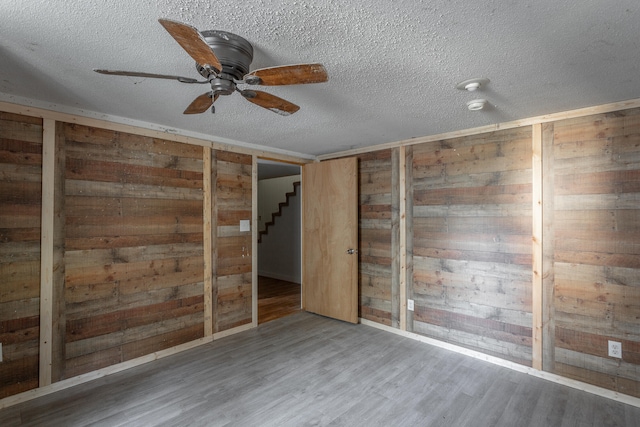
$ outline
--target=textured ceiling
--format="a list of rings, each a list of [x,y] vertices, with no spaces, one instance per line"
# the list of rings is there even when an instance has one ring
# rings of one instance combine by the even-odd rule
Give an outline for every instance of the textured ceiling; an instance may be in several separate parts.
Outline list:
[[[0,100],[147,126],[176,133],[262,146],[270,150],[316,155],[430,135],[640,97],[640,2],[636,0],[496,0],[406,0],[361,2],[337,0],[250,1],[158,0],[123,1],[50,0],[44,1],[0,0]],[[206,91],[205,85],[187,85],[176,81],[100,75],[91,70],[101,68],[198,77],[194,63],[156,20],[162,17],[187,23],[201,30],[217,29],[239,34],[254,44],[253,68],[320,61],[327,69],[331,80],[323,84],[260,88],[301,106],[298,113],[285,118],[251,104],[237,94],[218,99],[215,114],[183,116],[182,112],[195,97]],[[492,80],[481,92],[469,93],[455,89],[456,83],[477,76]],[[479,113],[466,110],[466,102],[475,98],[486,98],[490,105]]]

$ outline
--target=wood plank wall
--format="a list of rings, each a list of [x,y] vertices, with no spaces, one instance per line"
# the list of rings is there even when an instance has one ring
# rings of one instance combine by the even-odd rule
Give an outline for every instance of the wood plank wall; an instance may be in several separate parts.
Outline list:
[[[555,339],[549,343],[556,347],[546,354],[555,354],[555,364],[550,368],[559,374],[640,398],[640,108],[618,112],[561,121],[553,123],[544,141],[545,158],[553,158],[553,167],[547,180],[551,185],[544,199],[554,203],[546,221],[553,225],[550,231],[554,242],[551,270],[556,282],[547,282],[546,291],[552,294]],[[622,343],[622,360],[608,357],[608,339]]]
[[[252,220],[252,156],[216,150],[212,151],[212,187],[215,192],[214,201],[212,227],[217,231],[212,241],[215,248],[213,296],[213,332],[220,332],[252,322],[252,232],[240,232],[239,220]]]
[[[68,124],[64,127],[65,167],[64,281],[64,337],[59,337],[64,343],[64,352],[59,369],[59,379],[72,377],[203,337],[203,168],[202,147],[78,125]]]
[[[531,367],[534,353],[532,345],[533,219],[532,127],[517,128],[406,146],[406,245],[408,280],[407,297],[415,299],[415,312],[406,312],[407,330]],[[541,257],[543,292],[538,313],[542,316],[542,352],[537,363],[543,370],[640,398],[640,108],[539,124],[542,136],[541,175],[535,186],[542,189],[541,230],[543,241]],[[388,308],[392,303],[395,272],[388,276],[390,261],[402,248],[393,243],[393,211],[402,200],[395,197],[393,149],[356,155],[360,158],[361,318],[397,327]],[[622,360],[607,356],[607,341],[622,342]]]
[[[253,156],[118,131],[50,120],[50,165],[53,175],[52,197],[53,229],[46,243],[53,246],[53,270],[44,282],[41,274],[43,143],[43,119],[0,112],[0,335],[4,359],[0,366],[0,399],[43,385],[86,373],[195,340],[213,332],[221,332],[252,323],[252,232],[239,232],[240,219],[252,220],[252,180]],[[40,355],[40,288],[45,285],[51,300],[52,343],[45,343],[46,357]],[[211,254],[212,284],[206,288],[212,290],[211,324],[204,325],[205,254]],[[211,174],[211,206],[204,210],[204,173]],[[205,212],[211,212],[208,243],[212,249],[204,249]],[[39,363],[51,361],[50,375],[39,375]],[[203,153],[211,153],[211,162],[204,162]]]
[[[211,149],[211,171],[204,171],[202,147],[107,130],[57,122],[56,167],[62,171],[53,208],[60,213],[53,239],[55,261],[63,274],[55,274],[54,311],[54,342],[51,346],[54,382],[204,336],[203,173],[212,173],[211,217],[213,333],[252,322],[252,275],[251,232],[239,232],[239,220],[251,218],[252,156]],[[532,350],[532,213],[531,127],[523,127],[406,146],[406,242],[407,295],[415,300],[415,312],[406,313],[407,330],[531,366]],[[543,370],[634,396],[640,396],[640,200],[640,109],[542,123],[543,255]],[[42,119],[0,112],[0,340],[3,344],[4,362],[0,366],[0,398],[38,387],[42,146]],[[398,328],[398,260],[399,186],[399,147],[360,155],[360,310],[363,318]],[[607,357],[607,340],[622,342],[623,359]]]
[[[38,387],[39,370],[40,247],[41,225],[42,136],[42,119],[0,112],[0,343],[2,343],[3,361],[0,365],[0,398]]]
[[[407,163],[411,175],[413,275],[410,292],[415,302],[412,326],[414,332],[530,366],[532,358],[532,308],[531,304],[532,262],[531,236],[532,230],[531,200],[532,186],[531,155],[531,129],[527,127],[421,144],[412,147],[412,161]]]
[[[359,182],[359,283],[360,317],[390,326],[399,327],[398,308],[393,305],[393,283],[392,224],[392,149],[365,154],[358,156]],[[398,301],[396,296],[396,306]]]

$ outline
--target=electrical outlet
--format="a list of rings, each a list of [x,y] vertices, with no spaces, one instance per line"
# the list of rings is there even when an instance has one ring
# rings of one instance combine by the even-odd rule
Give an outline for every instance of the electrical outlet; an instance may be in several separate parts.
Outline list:
[[[609,357],[622,358],[622,346],[620,342],[610,341],[609,339],[608,344],[608,353]]]
[[[414,311],[414,300],[412,299],[408,299],[407,304],[407,309],[410,311]]]

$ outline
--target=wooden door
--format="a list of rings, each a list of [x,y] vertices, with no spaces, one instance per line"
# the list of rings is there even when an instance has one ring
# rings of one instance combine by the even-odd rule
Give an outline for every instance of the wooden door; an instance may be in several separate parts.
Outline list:
[[[302,307],[307,311],[353,323],[358,322],[358,199],[357,158],[348,158],[304,165],[302,170],[303,224],[303,240]]]

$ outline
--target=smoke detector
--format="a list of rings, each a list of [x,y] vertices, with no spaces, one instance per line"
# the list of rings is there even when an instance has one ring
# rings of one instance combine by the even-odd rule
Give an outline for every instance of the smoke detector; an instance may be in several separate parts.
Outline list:
[[[483,99],[476,99],[471,101],[467,102],[467,108],[471,111],[475,111],[482,110],[487,102],[487,100]]]
[[[473,92],[479,89],[483,86],[489,83],[490,80],[486,78],[475,78],[473,79],[466,80],[457,84],[456,88],[460,90],[465,90],[471,92]]]

